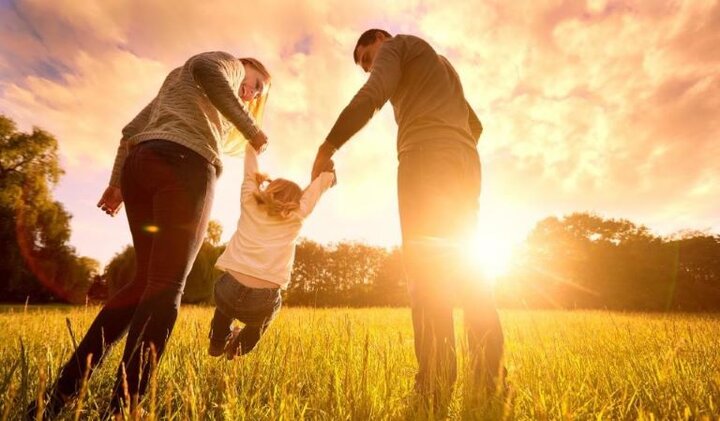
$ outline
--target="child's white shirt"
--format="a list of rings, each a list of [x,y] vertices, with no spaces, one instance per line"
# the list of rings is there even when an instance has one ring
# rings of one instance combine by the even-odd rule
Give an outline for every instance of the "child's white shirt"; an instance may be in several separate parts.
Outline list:
[[[289,218],[270,217],[265,208],[257,203],[254,194],[259,188],[256,177],[258,169],[257,154],[254,148],[248,144],[245,151],[244,173],[241,191],[241,212],[236,229],[225,250],[217,260],[216,267],[222,270],[230,270],[274,283],[285,290],[289,283],[295,255],[295,247],[304,219],[311,213],[322,194],[332,186],[335,174],[323,171],[304,191],[297,210],[293,212]]]

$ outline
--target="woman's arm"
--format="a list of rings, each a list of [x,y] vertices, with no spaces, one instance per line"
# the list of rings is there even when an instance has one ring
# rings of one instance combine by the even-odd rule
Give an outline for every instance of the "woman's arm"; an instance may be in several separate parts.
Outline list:
[[[238,84],[244,78],[244,68],[238,59],[226,53],[218,52],[210,52],[197,55],[189,59],[187,64],[196,82],[205,92],[213,106],[226,118],[248,139],[254,139],[260,130],[245,106],[237,97],[231,85],[230,78],[232,72],[232,77],[239,78]]]
[[[125,159],[127,155],[127,143],[129,139],[142,131],[147,125],[151,112],[157,98],[155,98],[143,108],[139,114],[129,123],[122,129],[122,137],[118,146],[110,180],[109,186],[120,187],[120,178]]]

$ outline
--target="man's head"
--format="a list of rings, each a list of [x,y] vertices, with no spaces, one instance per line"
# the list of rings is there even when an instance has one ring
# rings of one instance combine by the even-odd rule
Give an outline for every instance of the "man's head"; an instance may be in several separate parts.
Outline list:
[[[364,32],[359,38],[353,52],[353,56],[355,63],[361,66],[366,73],[371,69],[378,51],[384,41],[385,41],[393,37],[387,31],[380,29],[371,29]]]
[[[242,82],[240,92],[240,96],[243,101],[248,102],[261,96],[266,94],[269,89],[271,77],[264,65],[259,60],[252,58],[241,58],[240,60],[244,66],[245,76]]]

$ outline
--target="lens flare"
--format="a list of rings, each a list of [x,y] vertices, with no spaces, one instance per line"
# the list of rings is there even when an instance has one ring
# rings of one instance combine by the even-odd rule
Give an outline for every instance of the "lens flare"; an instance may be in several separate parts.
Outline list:
[[[470,263],[482,276],[482,280],[490,285],[494,285],[500,277],[508,273],[512,258],[513,244],[495,237],[476,235],[470,238],[464,254]]]
[[[51,292],[52,295],[64,301],[69,301],[71,294],[64,286],[62,280],[63,273],[59,272],[57,265],[43,256],[36,244],[37,233],[35,227],[28,223],[23,207],[21,206],[16,212],[15,222],[16,238],[19,250],[27,267],[44,287]]]
[[[145,225],[143,228],[144,231],[153,234],[159,232],[159,227],[155,225]]]

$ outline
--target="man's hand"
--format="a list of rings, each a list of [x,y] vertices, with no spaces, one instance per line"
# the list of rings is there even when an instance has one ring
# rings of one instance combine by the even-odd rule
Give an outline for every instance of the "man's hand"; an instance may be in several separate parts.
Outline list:
[[[325,142],[319,148],[312,169],[311,180],[313,180],[319,176],[321,172],[326,171],[327,165],[332,165],[331,170],[335,169],[331,159],[336,150],[332,144]]]
[[[255,136],[251,139],[249,141],[251,145],[256,151],[259,154],[263,152],[267,147],[268,141],[267,137],[262,130],[259,130]]]
[[[101,198],[97,204],[100,209],[109,215],[114,217],[118,213],[122,207],[123,200],[121,191],[119,187],[113,186],[108,186],[104,192]]]

